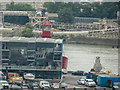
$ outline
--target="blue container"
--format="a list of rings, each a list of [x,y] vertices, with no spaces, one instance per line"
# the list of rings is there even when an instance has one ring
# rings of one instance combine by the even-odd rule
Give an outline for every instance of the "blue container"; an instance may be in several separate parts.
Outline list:
[[[119,77],[115,76],[107,75],[99,75],[97,78],[97,85],[99,86],[106,87],[107,85],[107,81],[110,80],[112,81],[112,86],[114,82],[119,82]]]
[[[91,79],[91,72],[89,72],[88,75],[88,79]]]

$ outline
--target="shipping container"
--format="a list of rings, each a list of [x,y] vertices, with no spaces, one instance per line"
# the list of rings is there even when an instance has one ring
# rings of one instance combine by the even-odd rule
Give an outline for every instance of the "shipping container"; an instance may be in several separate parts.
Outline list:
[[[119,82],[120,80],[120,78],[114,75],[99,75],[97,78],[97,84],[98,86],[107,87],[105,86],[109,87],[113,87],[112,86],[114,82]]]

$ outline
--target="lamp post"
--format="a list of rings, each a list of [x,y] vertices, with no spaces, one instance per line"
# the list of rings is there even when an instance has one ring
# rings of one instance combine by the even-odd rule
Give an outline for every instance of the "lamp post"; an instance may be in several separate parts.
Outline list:
[[[8,78],[8,69],[12,68],[10,67],[6,67],[6,81]]]

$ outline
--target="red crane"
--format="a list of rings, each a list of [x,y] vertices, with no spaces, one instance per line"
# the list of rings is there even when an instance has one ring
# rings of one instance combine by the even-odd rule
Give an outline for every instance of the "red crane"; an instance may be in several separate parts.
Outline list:
[[[41,24],[42,30],[41,37],[44,38],[51,38],[53,34],[51,31],[51,26],[52,26],[50,22],[48,21],[43,21],[42,26]]]

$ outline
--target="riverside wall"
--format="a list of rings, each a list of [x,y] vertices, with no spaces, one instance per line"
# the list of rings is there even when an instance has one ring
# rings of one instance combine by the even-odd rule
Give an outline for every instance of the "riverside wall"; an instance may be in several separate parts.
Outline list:
[[[119,46],[119,42],[118,44],[119,40],[117,39],[110,39],[96,38],[70,38],[72,39],[68,39],[64,42],[70,44],[88,44],[101,45],[108,45],[115,46]]]

